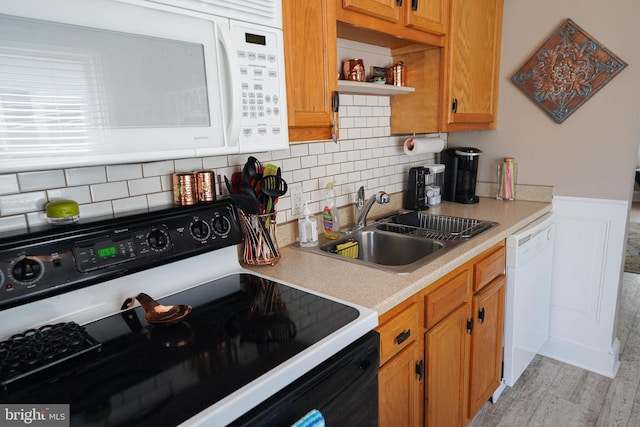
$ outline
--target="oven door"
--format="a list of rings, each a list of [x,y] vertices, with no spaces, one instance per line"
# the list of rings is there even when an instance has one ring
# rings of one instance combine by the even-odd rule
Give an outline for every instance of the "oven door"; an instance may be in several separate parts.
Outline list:
[[[379,333],[371,331],[354,343],[320,365],[231,424],[231,426],[277,426],[292,425],[313,410],[319,411],[327,426],[378,427],[378,377],[379,355]]]

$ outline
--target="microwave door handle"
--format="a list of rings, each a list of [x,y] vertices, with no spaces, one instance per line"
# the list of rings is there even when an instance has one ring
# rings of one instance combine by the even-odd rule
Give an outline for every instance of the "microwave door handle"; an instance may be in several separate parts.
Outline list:
[[[239,146],[239,139],[241,128],[242,104],[242,89],[240,75],[240,66],[235,53],[236,51],[230,30],[216,22],[218,44],[224,53],[224,55],[218,55],[218,61],[221,65],[218,70],[220,73],[224,72],[225,79],[228,79],[230,84],[224,86],[221,77],[219,81],[220,90],[226,110],[226,130],[227,146]]]

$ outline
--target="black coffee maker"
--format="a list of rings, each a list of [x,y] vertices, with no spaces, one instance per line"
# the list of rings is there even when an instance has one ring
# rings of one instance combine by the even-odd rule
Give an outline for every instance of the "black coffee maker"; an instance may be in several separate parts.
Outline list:
[[[445,164],[444,179],[444,186],[442,196],[444,200],[467,204],[478,203],[479,197],[475,194],[477,173],[479,158],[481,150],[471,147],[461,147],[459,148],[447,148],[440,153],[441,163]]]

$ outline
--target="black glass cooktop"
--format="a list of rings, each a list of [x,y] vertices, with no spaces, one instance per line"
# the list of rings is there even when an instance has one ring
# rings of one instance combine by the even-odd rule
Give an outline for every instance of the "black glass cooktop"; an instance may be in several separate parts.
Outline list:
[[[70,403],[71,425],[84,426],[100,425],[117,426],[133,425],[174,426],[203,410],[356,319],[358,310],[251,274],[234,274],[160,300],[161,304],[190,304],[194,309],[184,321],[175,325],[152,325],[146,322],[142,308],[138,307],[87,325],[85,330],[102,345],[100,350],[15,383],[2,392],[6,403]]]

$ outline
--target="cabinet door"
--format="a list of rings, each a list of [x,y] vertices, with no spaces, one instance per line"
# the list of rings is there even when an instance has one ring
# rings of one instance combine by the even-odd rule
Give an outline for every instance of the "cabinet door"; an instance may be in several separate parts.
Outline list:
[[[401,7],[398,6],[396,0],[343,0],[343,7],[349,10],[387,20],[393,22],[399,22],[401,15]]]
[[[473,302],[474,328],[471,337],[469,402],[467,416],[471,420],[499,386],[501,377],[505,289],[506,280],[504,274],[494,280],[479,292],[473,296]]]
[[[463,424],[468,375],[468,359],[470,336],[466,326],[470,316],[470,304],[466,303],[456,309],[448,316],[426,332],[425,339],[426,383],[425,392],[425,414],[427,427],[459,427]]]
[[[379,427],[414,426],[422,425],[420,408],[421,392],[423,381],[418,364],[422,361],[421,341],[414,341],[383,366],[379,371]]]
[[[337,47],[335,2],[323,0],[283,0],[283,17],[285,64],[289,129],[290,141],[304,141],[330,139],[332,135],[333,115],[331,100],[333,92],[337,90]]]
[[[448,17],[449,5],[449,0],[406,0],[405,13],[405,25],[422,31],[426,31],[435,34],[445,34],[445,30]]]
[[[449,39],[450,43],[447,49],[447,61],[445,69],[446,87],[444,100],[445,116],[444,130],[450,131],[455,130],[488,129],[495,128],[497,106],[499,66],[503,0],[470,1],[464,0],[451,0]]]

